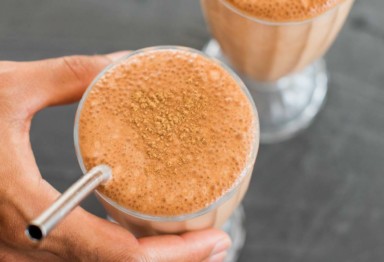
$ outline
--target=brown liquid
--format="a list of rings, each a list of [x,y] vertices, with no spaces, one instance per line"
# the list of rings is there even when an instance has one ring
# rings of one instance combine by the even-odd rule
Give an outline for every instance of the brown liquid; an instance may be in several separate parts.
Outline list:
[[[265,20],[276,22],[298,21],[313,18],[318,16],[333,8],[345,0],[225,0],[238,9],[253,17]]]
[[[317,59],[324,55],[342,27],[354,0],[320,0],[316,1],[294,0],[266,0],[262,1],[256,0],[201,0],[208,24],[214,37],[219,43],[222,51],[234,68],[242,74],[259,81],[275,81],[284,76],[301,70]],[[284,23],[293,21],[302,21],[297,23]]]
[[[109,164],[113,169],[113,180],[99,188],[100,192],[124,207],[144,214],[164,216],[171,216],[192,213],[206,207],[237,185],[240,174],[249,163],[252,147],[254,140],[258,138],[254,125],[255,117],[250,103],[236,81],[221,66],[202,56],[185,51],[165,50],[158,50],[138,54],[115,66],[100,78],[89,93],[81,111],[79,126],[79,144],[84,163],[87,169],[99,164]]]

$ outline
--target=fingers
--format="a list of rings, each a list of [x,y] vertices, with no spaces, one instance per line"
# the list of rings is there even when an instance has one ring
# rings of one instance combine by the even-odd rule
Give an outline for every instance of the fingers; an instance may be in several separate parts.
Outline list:
[[[69,216],[62,221],[40,245],[40,250],[48,250],[69,261],[104,261],[108,262],[123,261],[142,261],[171,262],[175,261],[196,262],[220,262],[225,258],[226,252],[231,243],[229,238],[224,232],[214,229],[186,233],[182,235],[169,235],[148,237],[137,240],[129,231],[120,226],[91,215],[80,208],[76,208]]]
[[[225,257],[227,249],[230,247],[231,243],[230,239],[224,232],[214,229],[186,233],[180,236],[172,235],[160,236],[144,238],[139,240],[145,257],[147,260],[143,259],[143,261],[189,261],[193,262],[200,261],[213,261],[217,262],[222,261]]]
[[[112,262],[119,261],[138,261],[177,262],[181,261],[186,262],[220,262],[225,258],[226,250],[230,247],[231,243],[230,238],[223,232],[219,230],[213,229],[186,233],[182,235],[171,235],[155,236],[138,239],[138,240],[123,227],[96,217],[83,211],[82,216],[76,217],[77,224],[71,224],[71,226],[76,228],[75,235],[82,236],[80,242],[84,243],[78,247],[71,247],[72,253],[83,254],[77,258],[92,257],[96,260]],[[68,242],[75,243],[80,243],[74,240]],[[71,219],[75,219],[74,215]]]
[[[66,243],[83,243],[82,245],[74,246],[70,248],[72,255],[77,254],[75,257],[69,257],[73,260],[74,258],[81,259],[92,257],[93,260],[108,261],[112,262],[119,261],[137,261],[176,262],[180,261],[187,262],[220,262],[224,260],[227,250],[231,244],[229,237],[222,231],[214,229],[186,233],[180,236],[176,235],[171,235],[157,236],[142,238],[138,240],[124,228],[120,226],[95,217],[89,214],[82,218],[76,217],[77,224],[70,223],[71,228],[76,228],[74,235],[78,239],[71,239]]]
[[[129,51],[122,51],[106,55],[86,56],[70,56],[31,62],[21,63],[19,70],[20,82],[29,87],[26,91],[35,103],[36,112],[37,111],[47,106],[70,103],[74,102],[80,99],[85,90],[98,73],[112,62],[117,59],[129,53]]]

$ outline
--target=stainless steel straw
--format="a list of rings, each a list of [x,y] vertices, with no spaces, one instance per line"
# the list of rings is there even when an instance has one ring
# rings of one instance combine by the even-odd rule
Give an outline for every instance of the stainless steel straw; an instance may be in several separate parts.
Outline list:
[[[105,165],[100,165],[91,169],[88,173],[83,176],[60,196],[54,203],[39,216],[35,220],[31,221],[26,230],[26,234],[31,240],[38,241],[44,239],[55,226],[67,215],[85,198],[97,188],[101,184],[109,180],[112,176],[111,169]]]

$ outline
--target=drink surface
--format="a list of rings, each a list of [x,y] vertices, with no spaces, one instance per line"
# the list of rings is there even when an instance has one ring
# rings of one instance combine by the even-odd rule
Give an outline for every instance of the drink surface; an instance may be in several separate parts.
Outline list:
[[[107,72],[95,83],[83,104],[79,122],[79,144],[82,157],[87,170],[98,164],[109,164],[113,170],[113,179],[97,190],[124,207],[145,214],[163,216],[171,216],[192,213],[206,207],[223,195],[236,185],[249,160],[253,142],[257,135],[255,128],[255,116],[250,102],[233,77],[219,65],[211,60],[195,53],[181,50],[164,50],[160,49],[136,54],[115,66]]]
[[[278,22],[299,21],[314,18],[324,13],[344,1],[345,0],[222,0],[226,1],[238,9],[253,17],[274,22]]]

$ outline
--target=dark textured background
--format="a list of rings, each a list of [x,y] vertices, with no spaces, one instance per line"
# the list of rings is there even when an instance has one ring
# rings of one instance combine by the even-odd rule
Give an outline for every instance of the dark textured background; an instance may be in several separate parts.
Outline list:
[[[339,37],[326,56],[330,73],[330,86],[327,103],[311,127],[290,141],[274,145],[261,146],[249,192],[245,199],[248,239],[240,261],[285,262],[295,261],[312,262],[322,261],[333,262],[369,262],[384,261],[384,71],[384,0],[356,1],[351,15]],[[0,0],[0,60],[31,60],[71,54],[88,54],[103,53],[123,49],[133,49],[162,44],[175,44],[189,46],[199,49],[210,39],[197,1],[185,0],[86,0],[70,1],[48,0]],[[37,115],[33,122],[31,138],[38,164],[44,177],[60,191],[65,189],[81,175],[75,155],[73,144],[73,124],[76,105],[46,109]],[[87,210],[99,215],[105,214],[93,197],[82,204]]]

